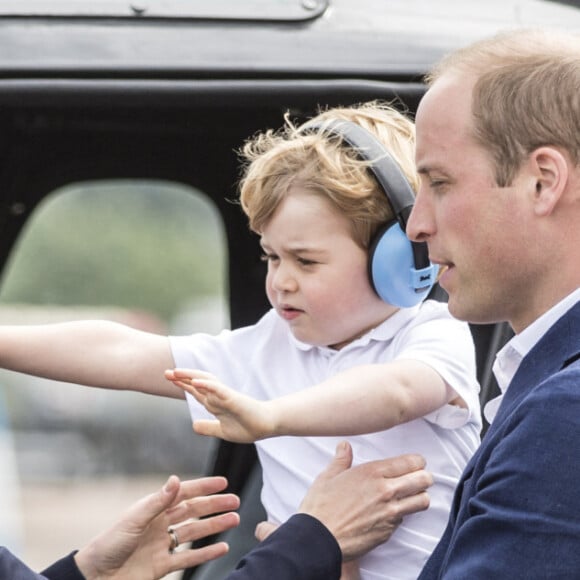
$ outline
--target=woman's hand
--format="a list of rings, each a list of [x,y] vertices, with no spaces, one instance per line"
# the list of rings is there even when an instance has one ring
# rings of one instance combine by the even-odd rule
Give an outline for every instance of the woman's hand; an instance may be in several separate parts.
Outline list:
[[[181,482],[176,476],[171,476],[161,490],[139,500],[129,508],[117,523],[94,539],[74,556],[77,565],[87,580],[121,579],[137,578],[141,580],[152,580],[161,578],[171,572],[192,567],[224,555],[229,550],[225,541],[198,548],[175,549],[174,537],[180,545],[233,528],[239,524],[239,514],[230,511],[239,508],[239,498],[232,494],[217,494],[226,488],[228,482],[222,477],[209,477]],[[204,517],[215,513],[221,514],[211,517]],[[171,528],[176,535],[168,533]]]

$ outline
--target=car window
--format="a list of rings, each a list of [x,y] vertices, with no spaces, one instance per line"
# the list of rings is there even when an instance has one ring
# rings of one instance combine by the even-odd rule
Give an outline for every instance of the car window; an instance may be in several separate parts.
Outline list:
[[[150,331],[166,334],[199,331],[215,332],[228,325],[225,236],[219,213],[203,193],[177,183],[141,180],[115,180],[71,184],[52,193],[36,207],[14,246],[2,278],[0,290],[0,324],[23,324],[91,318],[111,319]],[[175,472],[183,475],[204,473],[213,448],[211,439],[193,436],[187,405],[182,401],[80,387],[1,371],[0,385],[10,416],[18,472],[22,483],[22,501],[45,499],[45,508],[50,502],[55,514],[48,537],[42,537],[47,527],[40,521],[26,524],[26,529],[38,535],[25,543],[36,548],[30,563],[39,567],[54,555],[52,540],[65,539],[68,515],[74,518],[74,494],[84,486],[71,486],[71,494],[62,495],[62,482],[95,482],[95,489],[112,489],[121,497],[124,493],[124,480],[137,479],[145,482]],[[94,530],[95,520],[87,517],[87,539]]]

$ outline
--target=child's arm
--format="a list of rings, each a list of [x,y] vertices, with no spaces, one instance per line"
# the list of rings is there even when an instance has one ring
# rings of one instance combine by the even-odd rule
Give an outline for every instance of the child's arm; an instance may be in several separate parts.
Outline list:
[[[167,337],[144,332],[116,323],[104,321],[82,321],[56,324],[21,326],[0,326],[0,367],[24,373],[67,382],[114,389],[125,389],[172,397],[179,397],[179,393],[169,385],[163,376],[163,371],[174,363]]]
[[[207,373],[181,369],[166,372],[166,377],[191,394],[213,414],[217,417],[216,421],[206,420],[196,421],[194,427],[196,432],[235,441],[248,442],[274,436],[346,436],[381,431],[423,416],[450,402],[462,406],[466,406],[434,369],[421,361],[403,360],[390,363],[363,365],[344,371],[317,385],[270,401],[259,401],[233,391]]]

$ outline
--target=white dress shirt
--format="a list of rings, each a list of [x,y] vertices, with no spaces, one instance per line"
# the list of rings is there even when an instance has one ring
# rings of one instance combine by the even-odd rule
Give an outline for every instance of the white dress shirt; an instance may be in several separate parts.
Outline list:
[[[546,312],[520,333],[514,336],[497,354],[493,369],[501,394],[487,403],[484,409],[484,414],[487,421],[491,423],[496,415],[504,395],[523,359],[544,335],[555,323],[561,317],[580,300],[580,288],[578,288]]]

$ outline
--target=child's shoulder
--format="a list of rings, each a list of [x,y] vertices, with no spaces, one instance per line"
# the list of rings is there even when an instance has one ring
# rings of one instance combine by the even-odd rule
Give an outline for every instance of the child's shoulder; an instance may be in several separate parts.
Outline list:
[[[450,319],[455,320],[451,314],[450,314],[448,306],[446,302],[442,302],[437,300],[427,299],[420,306],[417,313],[417,317],[427,320],[430,319]]]
[[[450,312],[447,303],[429,299],[423,302],[418,309],[410,326],[416,327],[422,325],[428,324],[437,326],[450,332],[459,332],[464,333],[469,331],[469,326],[467,322],[456,319]]]

